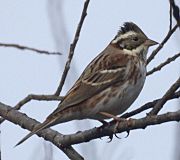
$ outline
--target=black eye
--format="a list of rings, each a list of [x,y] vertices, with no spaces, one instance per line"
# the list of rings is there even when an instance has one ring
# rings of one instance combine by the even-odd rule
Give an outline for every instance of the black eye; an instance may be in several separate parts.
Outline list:
[[[134,42],[135,41],[138,41],[138,37],[133,37]]]

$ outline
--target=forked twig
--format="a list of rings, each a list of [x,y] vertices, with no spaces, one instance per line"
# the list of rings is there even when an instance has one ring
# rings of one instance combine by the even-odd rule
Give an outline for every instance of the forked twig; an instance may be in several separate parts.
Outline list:
[[[16,110],[22,109],[20,108],[27,103],[32,100],[45,101],[60,101],[64,98],[63,97],[52,95],[40,95],[30,94],[16,104],[13,108]],[[1,118],[0,119],[0,125],[3,121],[4,122],[5,119]]]
[[[66,78],[69,70],[70,69],[70,65],[73,57],[76,45],[79,39],[80,34],[83,23],[85,18],[87,14],[87,11],[88,5],[90,1],[91,0],[87,0],[84,2],[84,6],[81,16],[80,21],[77,27],[76,33],[75,34],[74,39],[70,46],[69,52],[68,59],[65,65],[65,66],[60,82],[58,87],[55,93],[55,95],[58,95],[56,96],[60,95],[60,93],[64,84]]]
[[[165,66],[170,63],[174,61],[178,58],[180,57],[180,53],[175,54],[174,56],[170,57],[165,61],[157,66],[158,67],[154,67],[152,70],[148,71],[146,75],[148,76],[152,74],[157,71],[159,71]]]
[[[25,104],[32,100],[45,101],[60,101],[64,98],[63,97],[52,95],[39,95],[31,94],[29,95],[17,103],[17,105],[13,108],[17,110],[18,110]]]

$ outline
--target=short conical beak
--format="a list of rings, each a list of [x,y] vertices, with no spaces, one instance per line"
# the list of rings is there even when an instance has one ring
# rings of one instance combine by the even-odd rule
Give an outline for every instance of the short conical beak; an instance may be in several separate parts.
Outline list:
[[[153,40],[149,39],[148,38],[145,42],[145,45],[149,47],[155,45],[159,44],[159,43]]]

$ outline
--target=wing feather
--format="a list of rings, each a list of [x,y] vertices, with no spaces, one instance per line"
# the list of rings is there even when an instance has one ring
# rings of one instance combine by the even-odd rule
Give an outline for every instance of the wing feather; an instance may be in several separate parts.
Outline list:
[[[99,93],[113,84],[120,82],[124,83],[124,82],[127,78],[127,71],[126,73],[128,63],[127,60],[126,55],[121,54],[117,53],[118,54],[115,53],[111,55],[111,57],[106,56],[106,54],[100,54],[97,58],[93,60],[90,64],[84,71],[81,76],[67,94],[64,99],[59,105],[57,109],[49,116],[51,116],[61,111],[78,104],[82,102]],[[98,69],[98,66],[94,67],[94,63],[99,63],[97,62],[101,62],[101,66],[100,64]],[[104,58],[104,57],[108,58],[108,60]],[[110,62],[109,58],[110,59],[112,60]]]

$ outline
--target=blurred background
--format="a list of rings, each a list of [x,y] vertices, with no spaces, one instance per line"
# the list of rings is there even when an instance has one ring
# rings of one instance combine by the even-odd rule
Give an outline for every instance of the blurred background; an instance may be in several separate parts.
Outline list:
[[[40,55],[30,51],[23,51],[12,48],[0,48],[0,102],[13,106],[30,93],[39,94],[51,94],[55,92],[59,82],[66,60],[70,42],[72,42],[75,32],[82,11],[84,0],[36,0],[26,1],[20,0],[16,1],[6,0],[1,0],[0,4],[0,43],[14,43],[45,50],[62,52],[63,56],[56,56]],[[147,1],[141,0],[135,1],[129,0],[123,1],[115,0],[109,1],[97,0],[91,0],[88,9],[88,14],[86,18],[82,29],[80,38],[76,48],[71,68],[62,93],[63,96],[72,85],[90,61],[105,48],[116,34],[120,26],[127,21],[131,21],[139,25],[149,38],[161,42],[169,30],[169,0],[155,0]],[[180,159],[179,139],[180,131],[176,122],[173,122],[149,127],[144,130],[133,130],[128,138],[124,138],[126,134],[120,134],[121,139],[114,138],[111,143],[107,143],[108,137],[73,146],[88,160],[110,160],[144,160],[160,159],[167,160],[171,159],[176,160]],[[22,159],[27,160],[66,160],[68,159],[64,153],[41,138],[34,136],[23,144],[15,148],[12,147],[23,137],[29,132],[7,121],[1,125],[1,144],[2,160]],[[143,90],[138,98],[128,111],[130,111],[148,102],[161,97],[176,79],[179,75],[179,59],[168,66],[152,75],[148,76]],[[21,111],[25,113],[29,116],[42,122],[57,106],[58,102],[44,102],[32,101],[23,107]],[[180,51],[180,31],[178,29],[165,46],[148,66],[148,70]],[[82,130],[101,125],[100,123],[92,120],[84,120],[70,122],[58,125],[52,128],[64,134],[73,133]],[[178,100],[174,100],[167,103],[161,112],[173,111],[177,110]],[[146,116],[146,111],[138,116],[135,118]],[[177,0],[175,4],[180,5],[180,1]],[[150,53],[155,48],[151,48]]]

